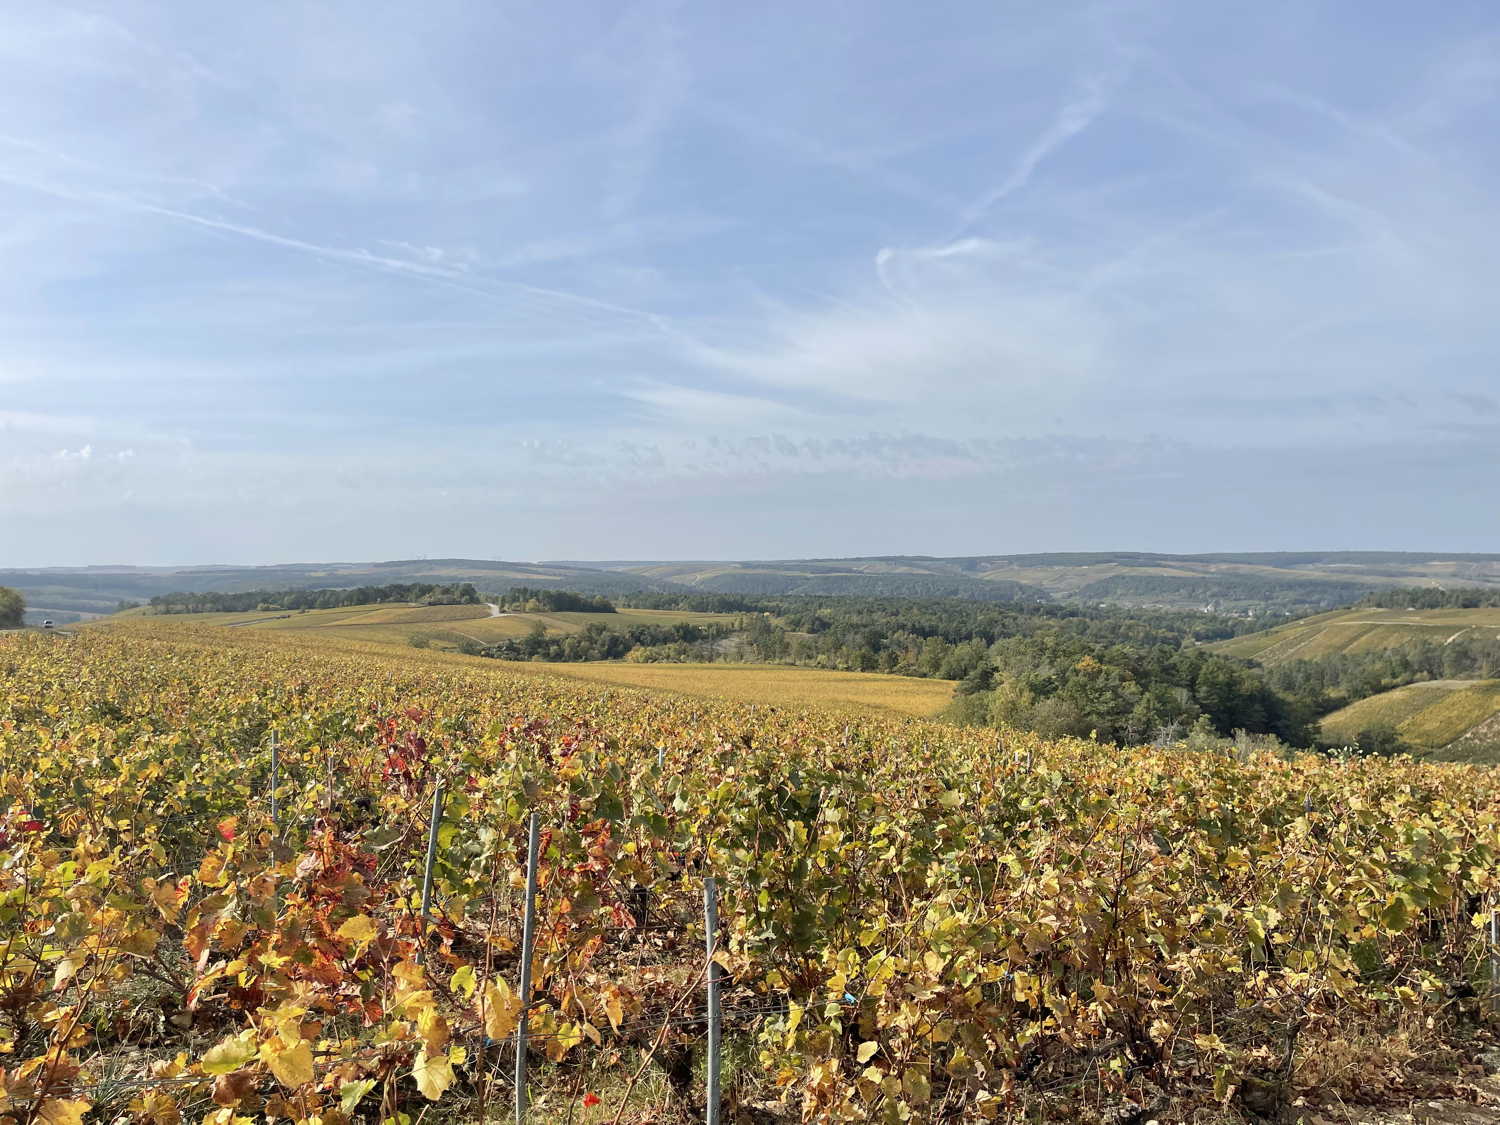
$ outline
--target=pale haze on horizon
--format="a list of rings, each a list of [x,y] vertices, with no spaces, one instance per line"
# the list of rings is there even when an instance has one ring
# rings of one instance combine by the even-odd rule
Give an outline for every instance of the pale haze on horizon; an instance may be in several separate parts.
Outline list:
[[[712,4],[0,3],[0,566],[403,558],[746,558],[1129,548],[1164,551],[1367,549],[1500,551],[1493,482],[1500,477],[1500,102],[1500,10],[1482,3],[1162,3]]]

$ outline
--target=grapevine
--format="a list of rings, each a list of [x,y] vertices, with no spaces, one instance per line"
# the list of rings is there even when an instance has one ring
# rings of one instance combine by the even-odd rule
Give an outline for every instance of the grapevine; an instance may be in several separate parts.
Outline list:
[[[0,637],[0,1122],[176,1121],[189,1112],[223,1125],[266,1114],[311,1123],[393,1120],[427,1103],[503,1104],[501,1059],[524,1002],[515,990],[527,817],[543,824],[530,1036],[558,1077],[587,1058],[616,1061],[623,1091],[633,1068],[691,1048],[701,1032],[702,880],[719,885],[728,1024],[753,1042],[751,1083],[773,1093],[788,1121],[1001,1120],[1021,1106],[1045,1106],[1083,1079],[1127,1101],[1158,1090],[1213,1103],[1250,1084],[1294,1080],[1298,1052],[1337,1036],[1345,1021],[1445,1020],[1484,983],[1482,928],[1495,893],[1500,800],[1488,770],[1409,761],[1134,748],[970,730],[884,716],[712,702],[581,684],[446,656],[150,622],[62,638]],[[543,1120],[576,1101],[579,1121],[619,1120],[624,1104],[560,1078],[536,1101]],[[440,827],[434,914],[424,929],[418,907],[431,789],[441,780],[448,794]],[[280,751],[279,821],[269,817],[271,736]]]

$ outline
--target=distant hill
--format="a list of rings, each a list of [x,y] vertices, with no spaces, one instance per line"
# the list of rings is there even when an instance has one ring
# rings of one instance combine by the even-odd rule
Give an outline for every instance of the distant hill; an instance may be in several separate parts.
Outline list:
[[[1304,613],[1346,605],[1371,591],[1392,587],[1500,587],[1500,555],[1384,552],[1277,552],[1181,555],[1134,552],[1089,552],[940,557],[916,555],[760,561],[564,561],[531,563],[462,559],[403,560],[374,563],[310,563],[257,567],[229,566],[146,568],[125,566],[0,570],[0,584],[18,588],[36,611],[109,613],[122,601],[144,601],[157,594],[179,591],[234,591],[424,581],[470,581],[485,591],[520,585],[560,588],[605,595],[690,590],[736,594],[966,598],[985,601],[1060,601],[1242,613]]]
[[[0,584],[20,590],[32,610],[111,613],[121,601],[146,601],[156,595],[178,592],[236,592],[260,589],[295,589],[414,582],[472,582],[483,591],[497,591],[520,585],[567,589],[588,594],[622,594],[667,589],[667,585],[628,573],[545,564],[459,559],[436,559],[362,563],[319,563],[258,566],[150,567],[117,566],[0,570]]]
[[[776,561],[618,561],[556,564],[594,567],[716,592],[776,594],[808,593],[970,597],[988,600],[985,589],[999,583],[1007,592],[1000,600],[1047,598],[1140,607],[1214,609],[1223,612],[1306,612],[1349,604],[1370,591],[1396,586],[1500,586],[1500,554],[1443,554],[1396,552],[1277,552],[1181,555],[1134,552],[1042,553],[956,557],[902,556]]]
[[[1412,641],[1451,643],[1462,637],[1495,639],[1500,636],[1500,609],[1407,610],[1358,607],[1351,609],[1304,618],[1284,625],[1214,643],[1213,648],[1225,654],[1271,666],[1293,660],[1311,660],[1342,654],[1365,653],[1398,647]]]

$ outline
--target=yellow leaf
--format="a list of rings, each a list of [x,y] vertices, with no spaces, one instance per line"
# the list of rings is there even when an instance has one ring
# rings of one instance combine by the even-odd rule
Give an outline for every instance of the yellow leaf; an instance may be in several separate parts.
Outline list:
[[[313,1081],[313,1062],[310,1044],[303,1040],[290,1047],[279,1047],[271,1043],[261,1045],[260,1056],[276,1078],[291,1090]]]
[[[576,1046],[582,1042],[583,1032],[581,1027],[572,1023],[563,1023],[555,1034],[545,1040],[545,1054],[554,1062],[559,1062]]]
[[[603,1002],[603,1007],[612,1027],[617,1030],[623,1019],[623,1007],[617,992],[613,991],[607,993]]]
[[[204,1073],[216,1076],[229,1073],[242,1067],[254,1059],[257,1053],[256,1032],[250,1030],[226,1039],[207,1051],[202,1057],[201,1064]]]
[[[83,1125],[83,1115],[92,1107],[89,1102],[81,1100],[57,1099],[49,1099],[41,1105],[37,1120],[44,1125]]]
[[[485,986],[481,996],[486,1035],[493,1040],[501,1040],[512,1034],[518,1024],[521,1007],[520,1001],[507,982],[491,980]]]
[[[857,1062],[862,1065],[868,1062],[879,1051],[879,1046],[878,1042],[868,1041],[861,1044],[857,1050],[856,1055]]]
[[[361,947],[374,940],[378,931],[372,919],[363,915],[357,915],[345,921],[336,931],[336,935],[340,938]]]
[[[80,954],[76,956],[72,955],[66,956],[59,961],[54,974],[53,983],[53,989],[61,989],[64,984],[76,974],[82,963],[85,955]]]
[[[456,992],[467,998],[473,996],[477,986],[474,969],[471,965],[464,965],[453,973],[450,979],[450,987]]]
[[[418,1056],[413,1065],[412,1074],[423,1096],[432,1101],[438,1100],[452,1083],[454,1079],[451,1062],[446,1051],[442,1051],[431,1053],[424,1049]]]
[[[435,1051],[447,1045],[450,1037],[449,1027],[441,1014],[435,1006],[421,1009],[417,1014],[417,1027],[418,1033],[424,1041],[428,1050]]]
[[[422,967],[414,962],[410,961],[402,961],[392,969],[392,975],[406,987],[416,989],[421,988],[426,982],[426,976]]]

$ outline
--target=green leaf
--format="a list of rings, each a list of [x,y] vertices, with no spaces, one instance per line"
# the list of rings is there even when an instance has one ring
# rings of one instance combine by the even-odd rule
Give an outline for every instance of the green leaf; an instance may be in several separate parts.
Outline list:
[[[378,1083],[372,1079],[363,1079],[343,1083],[340,1089],[341,1101],[340,1106],[343,1113],[352,1116],[359,1103]]]
[[[1397,895],[1391,898],[1380,917],[1383,926],[1390,930],[1397,931],[1405,930],[1409,922],[1409,913],[1403,896]]]
[[[246,1065],[255,1058],[257,1053],[256,1034],[254,1030],[248,1030],[237,1035],[224,1040],[210,1049],[202,1056],[201,1067],[206,1074],[217,1076],[230,1073]]]

